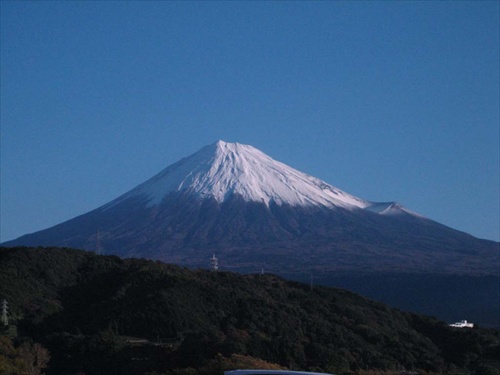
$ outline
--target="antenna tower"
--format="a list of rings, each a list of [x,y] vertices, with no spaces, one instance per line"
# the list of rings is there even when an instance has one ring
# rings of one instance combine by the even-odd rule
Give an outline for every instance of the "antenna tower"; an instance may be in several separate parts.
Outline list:
[[[210,260],[211,266],[211,270],[213,271],[217,271],[219,267],[218,260],[214,253],[212,257]]]
[[[8,326],[8,313],[7,315],[8,309],[8,304],[6,299],[3,299],[0,308],[1,306],[1,321],[2,323],[5,327]]]

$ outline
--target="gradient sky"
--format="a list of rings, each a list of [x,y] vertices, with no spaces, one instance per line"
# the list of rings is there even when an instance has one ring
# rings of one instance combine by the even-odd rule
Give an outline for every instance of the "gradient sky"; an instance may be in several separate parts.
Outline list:
[[[347,192],[371,201],[396,201],[425,216],[478,237],[499,240],[499,99],[499,1],[347,2],[83,2],[1,1],[1,242],[51,226],[91,210],[117,197],[181,158],[219,139],[253,145],[277,160],[322,179]]]

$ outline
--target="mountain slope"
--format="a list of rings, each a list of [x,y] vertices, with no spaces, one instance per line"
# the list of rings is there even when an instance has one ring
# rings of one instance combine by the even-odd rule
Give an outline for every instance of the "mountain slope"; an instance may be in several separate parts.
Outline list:
[[[276,161],[253,147],[219,141],[170,166],[149,180],[100,208],[53,227],[6,242],[3,246],[64,246],[129,257],[144,257],[197,267],[206,267],[212,254],[216,253],[224,269],[248,272],[264,270],[292,275],[313,273],[318,275],[382,272],[423,272],[479,274],[498,274],[499,243],[478,239],[425,218],[394,202],[376,203],[352,196],[329,184]]]

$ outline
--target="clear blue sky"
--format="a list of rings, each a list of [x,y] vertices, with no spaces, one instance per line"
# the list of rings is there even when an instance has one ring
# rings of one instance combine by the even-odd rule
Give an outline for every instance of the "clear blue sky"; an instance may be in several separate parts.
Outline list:
[[[132,188],[174,162],[219,139],[253,145],[274,158],[362,198],[375,201],[397,201],[415,211],[444,224],[482,238],[499,240],[499,1],[350,2],[85,2],[1,1],[1,242],[40,230],[92,210]]]

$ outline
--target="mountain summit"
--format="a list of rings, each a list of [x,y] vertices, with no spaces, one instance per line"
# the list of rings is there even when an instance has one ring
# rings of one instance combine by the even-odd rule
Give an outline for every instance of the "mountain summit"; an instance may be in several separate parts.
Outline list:
[[[408,272],[434,272],[478,274],[495,272],[498,264],[498,243],[478,239],[423,217],[394,202],[371,202],[351,195],[319,179],[306,174],[275,160],[252,146],[218,141],[169,166],[158,174],[125,194],[97,209],[55,226],[2,244],[6,246],[64,246],[129,257],[146,257],[185,265],[206,267],[209,259],[215,251],[226,269],[250,272],[265,269],[271,272],[316,274],[395,271]]]
[[[228,143],[221,140],[213,144],[206,146],[194,154],[168,167],[152,178],[110,203],[110,207],[132,197],[146,198],[148,206],[158,205],[170,193],[188,193],[201,198],[212,198],[221,204],[234,196],[240,196],[244,201],[263,203],[267,206],[271,204],[297,206],[317,206],[367,209],[382,214],[404,212],[416,215],[407,209],[394,202],[382,203],[373,203],[351,195],[319,179],[299,171],[273,159],[253,146],[236,143]]]

